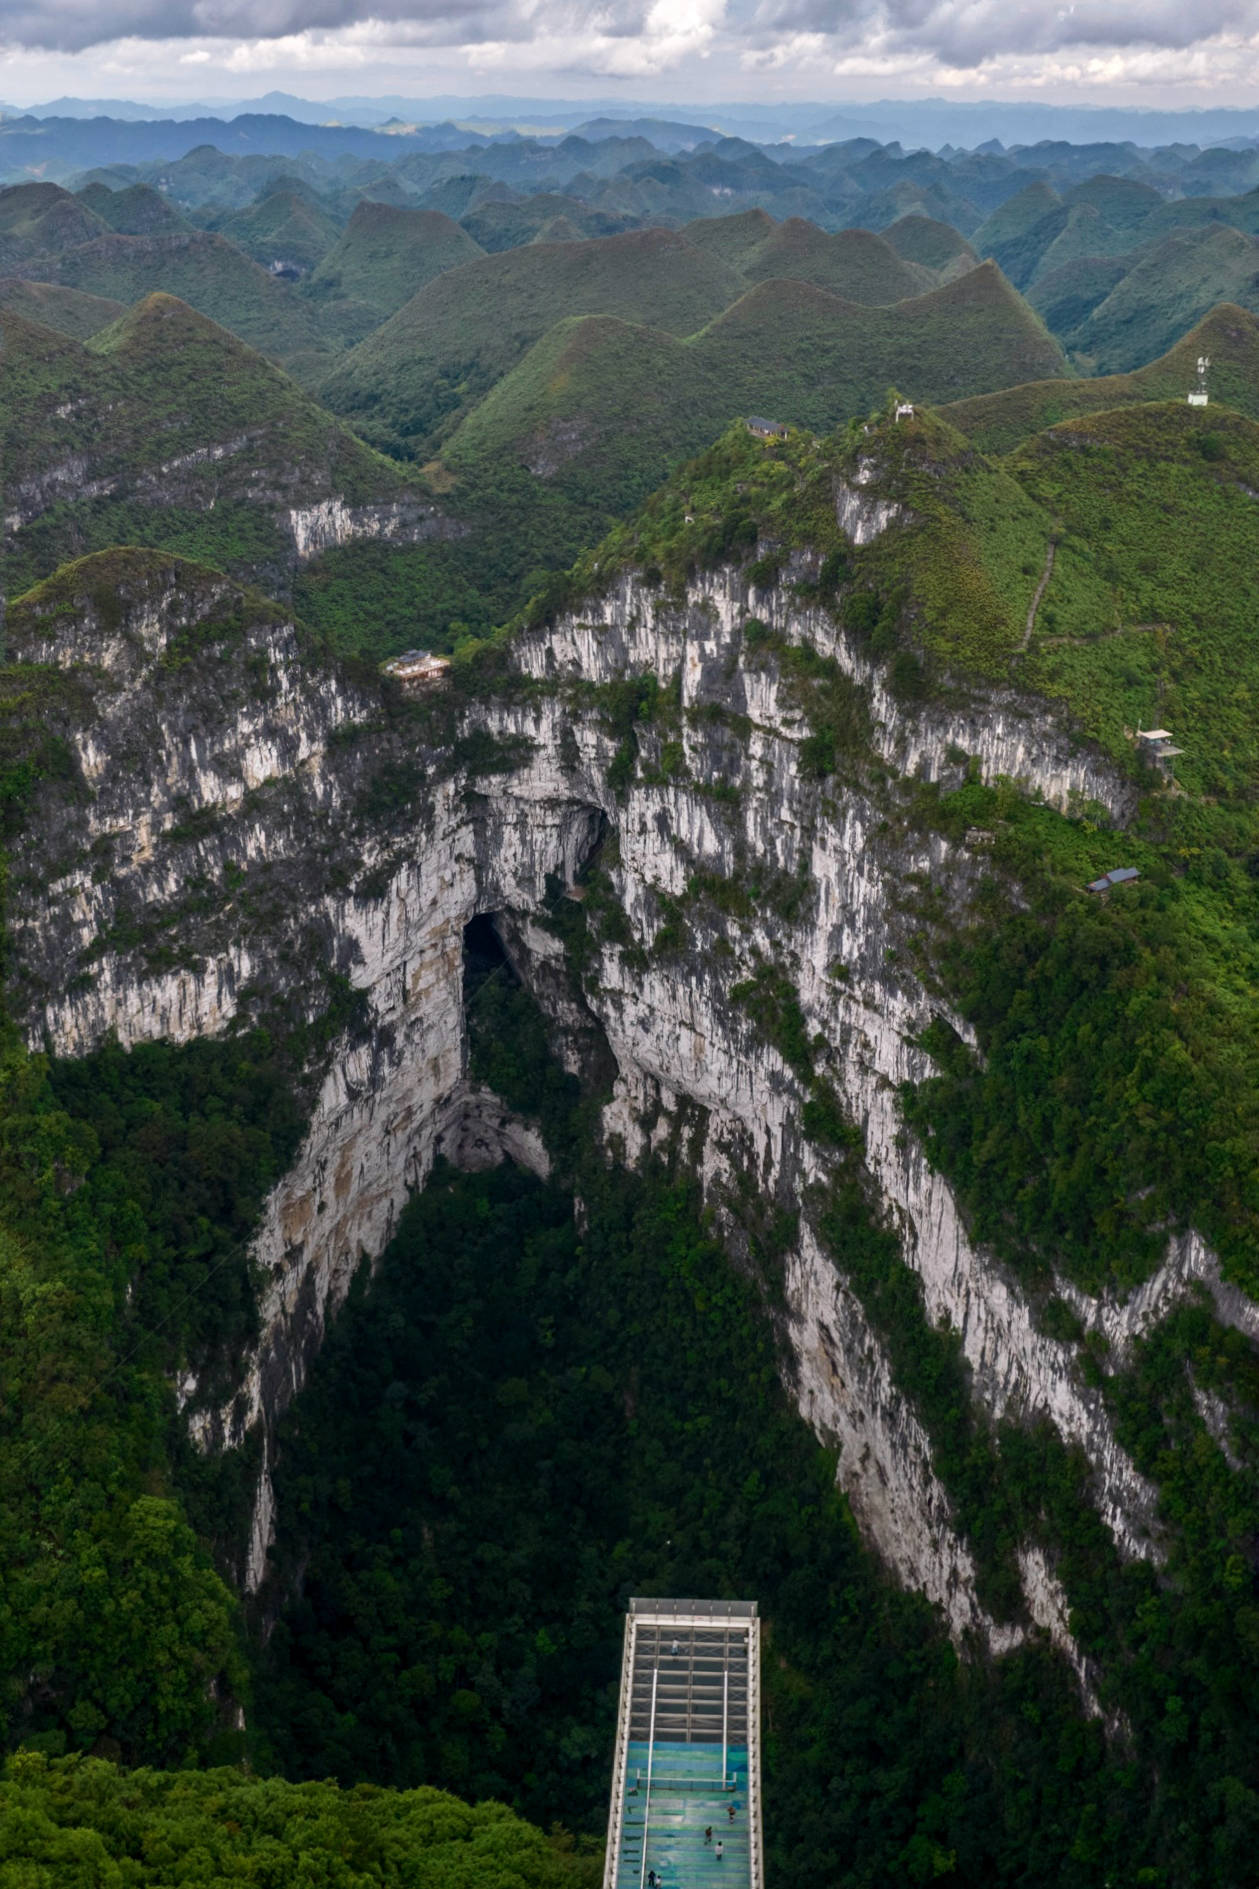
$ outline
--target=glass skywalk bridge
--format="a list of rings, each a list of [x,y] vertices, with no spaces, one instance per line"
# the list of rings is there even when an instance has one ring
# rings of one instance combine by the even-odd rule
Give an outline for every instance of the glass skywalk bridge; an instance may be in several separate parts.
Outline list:
[[[634,1599],[627,1618],[604,1889],[763,1889],[761,1838],[759,1628],[755,1603]]]

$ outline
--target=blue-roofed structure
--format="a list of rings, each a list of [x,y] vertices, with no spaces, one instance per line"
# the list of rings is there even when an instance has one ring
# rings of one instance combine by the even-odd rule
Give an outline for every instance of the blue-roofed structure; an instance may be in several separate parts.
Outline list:
[[[763,1889],[763,1854],[761,1829],[759,1621],[755,1602],[633,1599],[627,1619],[603,1889]]]
[[[1139,869],[1126,867],[1111,870],[1099,878],[1087,884],[1086,890],[1095,893],[1105,893],[1110,891],[1114,886],[1130,882],[1140,877]]]

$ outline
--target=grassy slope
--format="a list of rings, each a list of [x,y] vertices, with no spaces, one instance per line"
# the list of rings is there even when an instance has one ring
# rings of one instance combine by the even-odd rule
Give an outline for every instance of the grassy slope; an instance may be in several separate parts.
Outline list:
[[[996,208],[971,236],[970,240],[980,257],[991,255],[997,246],[1011,241],[1024,234],[1059,205],[1061,200],[1049,184],[1039,181],[1029,185]]]
[[[1213,311],[1159,359],[1131,373],[1082,380],[1037,382],[960,401],[944,409],[946,417],[984,451],[1006,452],[1031,435],[1070,417],[1151,400],[1183,399],[1195,379],[1195,362],[1202,353],[1212,358],[1211,387],[1213,399],[1259,420],[1259,317],[1227,303]]]
[[[321,300],[354,299],[372,308],[380,322],[395,312],[427,283],[449,269],[474,260],[485,252],[459,225],[437,211],[405,209],[366,201],[357,206],[347,226],[322,259],[310,280],[306,291]]]
[[[129,236],[112,233],[58,253],[32,257],[27,268],[32,276],[131,305],[154,291],[174,295],[272,358],[285,359],[323,345],[311,312],[285,283],[276,281],[225,238],[209,232],[187,231],[165,236]]]
[[[15,536],[9,554],[11,583],[18,587],[48,573],[67,558],[119,541],[161,545],[217,563],[250,567],[284,554],[272,518],[279,505],[308,503],[336,491],[355,501],[393,497],[405,487],[405,475],[365,447],[275,367],[231,335],[170,296],[152,296],[85,346],[7,314],[0,315],[0,443],[12,500],[20,486],[79,454],[86,466],[57,502]],[[107,496],[78,496],[88,479],[116,487]],[[181,461],[179,471],[163,476],[158,468]]]
[[[113,191],[97,182],[76,193],[78,201],[87,207],[116,233],[131,235],[149,235],[170,232],[191,227],[160,193],[144,183]]]
[[[1134,266],[1080,326],[1073,340],[1078,351],[1102,372],[1127,371],[1157,356],[1216,304],[1226,301],[1259,307],[1255,282],[1259,264],[1259,241],[1233,229],[1216,227],[1173,234],[1142,253]]]
[[[1027,292],[1027,299],[1065,346],[1069,346],[1075,333],[1090,314],[1121,282],[1132,265],[1127,257],[1085,257],[1055,268],[1040,276]]]
[[[721,261],[741,275],[760,252],[775,227],[774,220],[765,209],[755,208],[723,216],[702,217],[686,224],[680,232],[692,246]]]
[[[29,281],[19,276],[0,280],[0,306],[27,321],[79,340],[85,340],[126,313],[124,305],[115,301],[51,284]]]
[[[305,193],[288,189],[270,191],[245,208],[218,225],[219,233],[238,246],[255,261],[265,266],[277,258],[312,270],[340,238],[340,225]]]
[[[1088,205],[1097,210],[1106,222],[1116,231],[1143,231],[1151,215],[1163,207],[1165,199],[1158,190],[1140,180],[1101,173],[1086,180],[1069,191],[1065,200],[1070,204]]]
[[[899,219],[883,231],[884,240],[905,260],[916,263],[932,271],[939,277],[948,279],[976,265],[979,259],[972,245],[951,225],[922,215],[910,214]]]
[[[469,471],[507,454],[537,458],[537,448],[574,426],[573,451],[559,447],[558,479],[621,494],[616,508],[655,485],[669,460],[715,436],[735,414],[755,412],[824,430],[870,407],[892,381],[914,399],[935,400],[964,382],[1014,382],[1033,363],[1063,369],[1057,347],[990,265],[896,308],[894,316],[841,299],[806,284],[771,280],[750,291],[687,341],[604,317],[567,322],[552,330],[465,420],[446,451],[450,465]]]
[[[1187,751],[1176,772],[1191,791],[1241,801],[1259,793],[1259,650],[1250,628],[1259,617],[1259,508],[1251,494],[1259,484],[1259,425],[1227,409],[1194,410],[1182,402],[1134,406],[1075,418],[1034,437],[1006,463],[1025,491],[1061,522],[1062,540],[1029,655],[1028,670],[1039,686],[1070,701],[1075,717],[1117,754],[1125,753],[1124,726],[1167,724]]]
[[[1029,228],[1000,243],[991,244],[989,252],[1017,286],[1026,291],[1038,278],[1076,261],[1109,254],[1112,249],[1125,246],[1125,240],[1107,224],[1097,209],[1087,204],[1059,204]]]
[[[673,232],[650,230],[577,245],[532,245],[479,259],[432,281],[332,371],[322,391],[334,408],[409,438],[427,435],[449,414],[468,408],[557,321],[574,314],[613,314],[680,334],[691,332],[735,300],[744,284],[730,268],[699,253]]]
[[[742,271],[750,282],[779,278],[807,282],[842,296],[848,301],[866,304],[891,304],[926,292],[935,285],[931,272],[898,256],[883,238],[865,230],[854,229],[828,233],[797,217],[775,224],[755,253],[746,260]]]
[[[34,255],[52,253],[90,241],[106,233],[108,226],[89,206],[55,184],[22,184],[0,190],[0,269],[16,269]]]

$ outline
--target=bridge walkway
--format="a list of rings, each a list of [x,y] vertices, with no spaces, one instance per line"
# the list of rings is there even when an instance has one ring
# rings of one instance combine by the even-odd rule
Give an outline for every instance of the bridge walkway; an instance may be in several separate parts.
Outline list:
[[[652,1877],[660,1889],[762,1889],[759,1807],[759,1627],[753,1604],[635,1601],[627,1627],[621,1711],[605,1889],[652,1889]]]

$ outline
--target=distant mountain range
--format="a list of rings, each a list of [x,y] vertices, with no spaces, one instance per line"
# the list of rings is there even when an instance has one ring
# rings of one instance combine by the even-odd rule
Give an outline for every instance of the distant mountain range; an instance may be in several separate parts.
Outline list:
[[[1048,140],[1078,143],[1130,143],[1145,147],[1187,142],[1201,147],[1259,140],[1259,109],[1226,107],[1175,111],[1053,105],[1031,101],[883,100],[872,102],[815,101],[766,105],[750,101],[690,102],[612,99],[562,100],[501,95],[440,95],[427,98],[340,96],[318,102],[277,90],[259,97],[239,100],[217,99],[158,104],[137,100],[60,98],[29,106],[0,105],[1,115],[62,120],[112,119],[124,123],[189,123],[204,119],[232,122],[256,116],[282,116],[302,125],[375,130],[394,123],[431,129],[453,119],[490,135],[517,130],[556,135],[594,121],[662,121],[770,143],[786,140],[816,145],[861,136],[936,149],[945,145],[973,149],[995,140],[1005,145],[1028,145]]]

